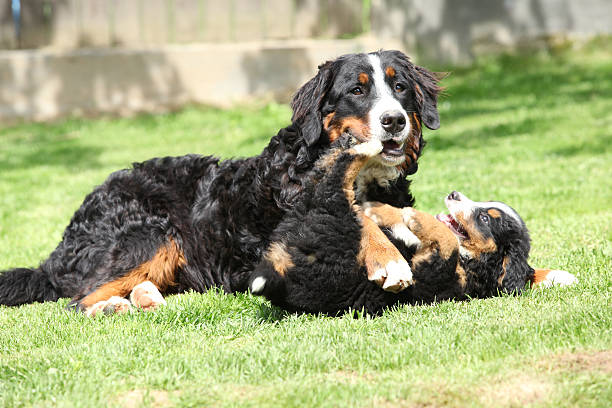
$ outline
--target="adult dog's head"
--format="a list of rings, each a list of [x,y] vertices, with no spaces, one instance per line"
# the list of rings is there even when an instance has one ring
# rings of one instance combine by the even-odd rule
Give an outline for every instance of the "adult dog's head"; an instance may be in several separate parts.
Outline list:
[[[292,121],[302,129],[302,135],[308,145],[332,142],[343,134],[348,134],[361,142],[375,137],[383,143],[384,149],[375,159],[380,166],[402,168],[405,174],[411,174],[417,171],[417,161],[423,146],[421,131],[422,124],[431,129],[439,129],[439,117],[437,109],[438,81],[431,72],[412,63],[407,56],[398,51],[380,51],[367,54],[348,54],[320,65],[318,74],[304,85],[295,95],[292,102],[293,114]]]

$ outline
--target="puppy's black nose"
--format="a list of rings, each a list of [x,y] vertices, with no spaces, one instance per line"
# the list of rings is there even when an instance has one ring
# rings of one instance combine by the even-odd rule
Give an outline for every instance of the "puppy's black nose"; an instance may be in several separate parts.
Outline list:
[[[448,195],[448,199],[450,200],[459,201],[461,200],[460,195],[457,191],[453,191]]]
[[[398,133],[404,129],[406,124],[406,120],[405,116],[401,112],[397,110],[390,111],[384,112],[380,118],[380,121],[384,130],[392,134]]]

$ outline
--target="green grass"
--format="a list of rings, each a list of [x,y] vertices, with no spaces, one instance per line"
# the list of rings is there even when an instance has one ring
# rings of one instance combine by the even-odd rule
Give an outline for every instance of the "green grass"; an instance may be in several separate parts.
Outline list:
[[[448,95],[439,102],[443,128],[426,134],[429,143],[413,185],[419,208],[436,213],[443,210],[442,197],[455,188],[478,200],[494,199],[508,202],[520,212],[532,232],[532,265],[562,268],[577,274],[581,282],[576,287],[529,291],[522,296],[393,309],[376,319],[287,315],[261,299],[242,294],[231,296],[215,291],[169,297],[167,307],[155,313],[140,313],[91,319],[63,309],[67,301],[0,309],[0,406],[286,406],[386,407],[455,406],[609,406],[612,402],[612,180],[612,52],[604,47],[553,56],[501,57],[481,61],[473,67],[455,70],[445,81]],[[218,154],[225,157],[257,154],[276,130],[287,123],[291,113],[284,104],[223,110],[191,108],[172,114],[124,119],[66,120],[52,124],[26,124],[0,129],[0,269],[35,264],[47,255],[61,238],[62,230],[86,193],[113,171],[149,157],[197,152]]]

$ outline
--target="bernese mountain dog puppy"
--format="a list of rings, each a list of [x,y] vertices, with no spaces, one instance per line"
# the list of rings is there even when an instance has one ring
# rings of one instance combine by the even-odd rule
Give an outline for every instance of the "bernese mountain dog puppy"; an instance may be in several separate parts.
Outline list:
[[[252,294],[265,296],[274,304],[290,311],[320,313],[334,315],[350,310],[363,310],[371,314],[378,314],[387,307],[402,303],[413,304],[472,297],[489,297],[501,293],[520,293],[528,282],[546,281],[547,276],[537,276],[527,262],[530,248],[530,238],[524,222],[514,209],[501,202],[474,202],[458,192],[450,193],[445,201],[450,214],[435,217],[408,207],[400,208],[378,202],[358,203],[357,194],[359,172],[384,148],[380,141],[374,139],[350,148],[333,151],[316,162],[316,171],[301,198],[272,234],[272,241],[251,278],[250,287]],[[363,258],[370,244],[362,239],[363,216],[376,222],[408,261],[413,275],[409,287],[402,291],[386,291],[368,277]],[[563,272],[547,273],[549,281]],[[568,274],[563,277],[570,280],[574,277]]]
[[[123,309],[127,307],[125,298],[138,288],[140,292],[169,294],[191,290],[203,292],[212,287],[221,287],[228,293],[247,290],[250,275],[270,245],[272,232],[294,206],[312,172],[314,165],[338,138],[349,135],[358,141],[376,140],[383,148],[356,177],[355,199],[359,202],[379,201],[398,207],[412,206],[413,200],[406,175],[416,172],[418,159],[423,147],[422,124],[433,130],[439,127],[437,98],[440,88],[434,75],[425,69],[415,65],[400,51],[381,51],[368,54],[350,54],[322,64],[316,76],[299,89],[292,101],[292,124],[278,132],[259,155],[243,159],[221,160],[217,157],[192,155],[151,159],[116,172],[88,195],[69,223],[58,246],[38,267],[13,269],[0,273],[0,305],[17,305],[39,301],[54,301],[61,297],[73,298],[70,305],[82,310]],[[361,230],[366,247],[361,256],[371,278],[389,290],[400,290],[410,282],[410,268],[398,250],[372,221],[364,221]],[[160,304],[159,297],[146,295],[142,304]]]

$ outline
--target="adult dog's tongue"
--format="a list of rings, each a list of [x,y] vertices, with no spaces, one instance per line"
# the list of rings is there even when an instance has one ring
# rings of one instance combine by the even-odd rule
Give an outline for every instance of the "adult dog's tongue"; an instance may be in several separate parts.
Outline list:
[[[468,235],[464,228],[449,214],[439,214],[435,216],[437,220],[443,223],[456,235],[461,238],[468,238]]]
[[[383,153],[390,156],[400,156],[404,155],[403,146],[392,140],[387,141],[383,142]]]

